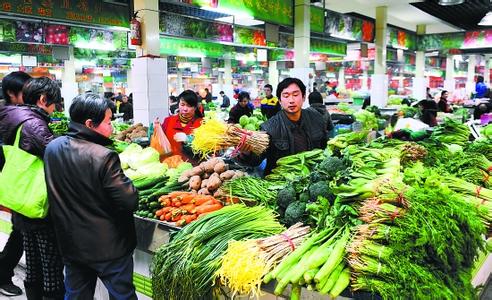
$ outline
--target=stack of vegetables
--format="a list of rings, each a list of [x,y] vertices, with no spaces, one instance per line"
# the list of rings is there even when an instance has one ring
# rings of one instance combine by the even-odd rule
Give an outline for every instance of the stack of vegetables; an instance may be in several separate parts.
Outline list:
[[[186,226],[174,236],[169,243],[162,246],[155,252],[151,268],[154,299],[176,300],[181,299],[192,300],[196,299],[211,298],[214,282],[217,272],[221,267],[222,258],[229,245],[229,241],[237,241],[262,238],[281,233],[285,228],[275,220],[274,212],[262,206],[248,207],[241,204],[232,205],[211,213]]]
[[[192,148],[195,153],[203,157],[232,147],[239,148],[244,148],[248,149],[255,154],[259,155],[266,151],[269,145],[269,137],[267,133],[242,129],[235,125],[231,125],[214,119],[205,119],[201,126],[194,130],[194,138],[192,142]]]
[[[66,134],[68,130],[68,126],[69,122],[64,112],[53,112],[50,117],[51,118],[51,122],[49,123],[49,127],[52,132],[55,136],[61,136]]]
[[[223,159],[219,158],[212,158],[189,170],[185,171],[179,179],[179,183],[188,183],[189,189],[203,195],[214,195],[215,198],[221,195],[219,189],[223,183],[229,180],[242,177],[246,175],[245,172],[238,170],[230,170],[231,166],[225,163]]]
[[[155,217],[161,220],[161,221],[176,222],[176,226],[181,227],[194,221],[198,218],[212,212],[220,209],[223,207],[222,203],[211,196],[207,195],[199,195],[195,193],[176,191],[159,197],[158,201],[160,204],[160,208],[155,213]]]
[[[123,130],[115,135],[115,139],[120,140],[120,141],[131,142],[136,139],[139,138],[147,137],[147,134],[148,128],[143,126],[143,124],[139,123],[136,124],[131,126],[126,129]]]

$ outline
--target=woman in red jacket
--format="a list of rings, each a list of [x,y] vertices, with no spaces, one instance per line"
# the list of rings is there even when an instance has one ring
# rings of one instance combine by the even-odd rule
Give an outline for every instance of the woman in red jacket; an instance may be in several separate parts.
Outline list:
[[[190,90],[186,90],[178,96],[179,105],[178,108],[178,114],[167,117],[162,124],[162,128],[170,143],[173,154],[181,155],[184,160],[193,161],[193,154],[187,144],[189,140],[189,135],[192,135],[194,129],[200,127],[203,116],[199,109],[199,102],[196,93]]]

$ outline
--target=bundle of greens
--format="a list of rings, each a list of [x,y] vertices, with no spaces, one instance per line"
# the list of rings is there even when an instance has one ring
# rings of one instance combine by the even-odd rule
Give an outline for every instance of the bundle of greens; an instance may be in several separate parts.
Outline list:
[[[467,125],[460,123],[449,118],[446,118],[443,123],[435,128],[431,136],[434,139],[443,143],[450,144],[456,144],[462,146],[466,145],[468,143],[470,134],[470,130]]]
[[[171,300],[186,299],[190,300],[208,298],[212,296],[213,280],[214,276],[221,266],[221,259],[230,241],[234,240],[238,241],[246,239],[257,239],[280,233],[285,229],[275,219],[274,212],[262,206],[248,207],[239,204],[228,206],[200,218],[196,221],[191,223],[175,234],[169,243],[162,246],[158,249],[153,257],[151,268],[153,292],[154,299],[162,299]]]
[[[358,132],[352,132],[338,135],[334,138],[328,141],[328,146],[333,153],[338,153],[345,148],[350,145],[363,144],[367,142],[367,138],[369,132],[365,130]]]
[[[492,186],[492,179],[489,174],[492,173],[492,163],[483,154],[479,153],[457,152],[451,158],[444,163],[438,166],[438,167],[443,175],[450,174],[465,180],[476,185],[487,187]]]
[[[276,164],[277,166],[272,171],[272,173],[266,176],[266,179],[279,182],[293,180],[299,177],[304,177],[309,176],[312,171],[314,170],[315,166],[325,158],[323,150],[318,149],[314,149],[314,150],[302,152],[297,154],[286,156],[279,159]]]
[[[274,210],[277,208],[276,202],[278,190],[282,186],[278,186],[266,180],[255,177],[244,176],[246,177],[240,177],[224,182],[220,189],[221,194],[229,198],[238,198],[243,201],[250,202],[256,202]]]
[[[375,114],[372,112],[368,110],[359,110],[361,111],[355,113],[354,115],[357,121],[362,123],[362,126],[364,130],[369,130],[367,131],[373,130],[377,130],[378,128],[378,120]]]
[[[476,140],[473,142],[467,145],[465,152],[470,153],[478,153],[486,156],[488,160],[492,160],[492,140],[486,139],[479,139],[481,140]]]
[[[432,178],[421,185],[415,185],[404,193],[405,200],[399,204],[390,204],[384,199],[371,199],[366,201],[359,211],[362,219],[366,224],[357,227],[355,235],[348,248],[348,260],[353,273],[353,288],[378,293],[384,299],[393,299],[397,296],[403,298],[427,298],[430,294],[439,299],[470,299],[475,297],[471,281],[470,271],[479,249],[484,249],[482,235],[486,230],[480,220],[480,213],[475,207],[467,203],[457,195]]]

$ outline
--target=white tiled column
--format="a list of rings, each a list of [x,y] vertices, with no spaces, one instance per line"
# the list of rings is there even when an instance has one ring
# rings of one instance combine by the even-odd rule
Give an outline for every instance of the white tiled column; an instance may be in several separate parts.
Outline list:
[[[415,76],[413,80],[413,97],[419,100],[425,99],[426,95],[427,81],[425,77],[425,51],[416,51],[415,70]],[[417,25],[417,35],[421,35],[425,34],[426,30],[426,25]]]
[[[454,70],[454,59],[452,55],[448,55],[446,59],[446,71],[444,85],[444,89],[452,93],[455,89]]]
[[[167,82],[167,59],[163,58],[153,58],[141,57],[132,59],[131,64],[132,88],[134,100],[133,106],[134,110],[134,123],[143,123],[146,127],[153,121],[155,117],[159,117],[161,122],[169,115],[168,89]]]
[[[138,15],[141,19],[142,25],[142,46],[137,48],[137,58],[131,60],[130,81],[132,85],[130,89],[132,90],[134,101],[133,105],[134,111],[134,122],[143,124],[147,127],[157,116],[161,121],[169,115],[167,58],[158,57],[160,53],[159,28],[159,0],[134,0],[134,7],[135,11],[139,11]],[[159,58],[145,57],[138,57],[141,56],[156,56]]]
[[[73,98],[75,98],[79,93],[78,89],[78,85],[76,81],[75,60],[73,51],[73,47],[70,47],[69,50],[70,59],[64,61],[64,68],[62,74],[62,81],[61,94],[64,99],[64,109],[66,114],[68,115],[69,108],[72,102]]]
[[[374,74],[371,78],[371,104],[380,107],[386,106],[388,98],[388,77],[386,73],[386,54],[387,38],[386,34],[387,30],[387,6],[381,6],[376,8],[376,23],[375,28],[376,32],[375,41],[376,53],[374,70]]]

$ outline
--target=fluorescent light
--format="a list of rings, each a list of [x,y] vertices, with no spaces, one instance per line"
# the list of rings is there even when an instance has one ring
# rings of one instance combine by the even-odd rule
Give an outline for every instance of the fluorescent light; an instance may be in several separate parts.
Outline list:
[[[235,18],[235,24],[245,26],[253,26],[262,25],[265,23],[262,21],[254,19],[242,18],[237,17],[239,18]]]
[[[489,11],[481,20],[478,24],[480,26],[492,26],[492,12]]]
[[[226,16],[224,17],[217,18],[214,20],[221,22],[228,23],[232,24],[234,21],[234,17],[232,16]]]
[[[439,3],[438,4],[443,6],[458,5],[464,3],[464,0],[439,0]]]
[[[439,55],[439,51],[435,51],[426,53],[425,54],[424,56],[426,57],[430,57],[437,56]]]
[[[199,8],[201,9],[217,13],[220,13],[237,17],[238,18],[248,18],[252,19],[253,17],[247,13],[232,9],[222,8],[216,7],[218,8],[214,8],[203,6]]]
[[[339,34],[335,33],[331,33],[330,36],[333,37],[347,40],[356,41],[356,39],[355,38],[344,35]]]

